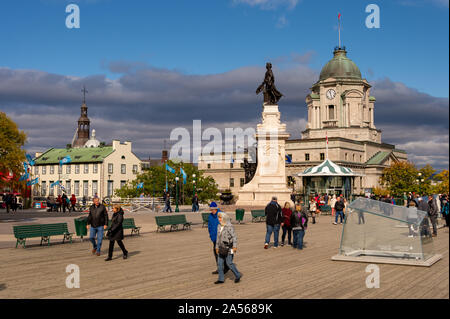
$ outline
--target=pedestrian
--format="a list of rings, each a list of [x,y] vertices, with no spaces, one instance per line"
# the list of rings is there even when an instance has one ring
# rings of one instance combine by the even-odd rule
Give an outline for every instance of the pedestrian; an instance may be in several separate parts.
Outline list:
[[[428,200],[428,215],[430,218],[431,223],[433,228],[433,232],[432,237],[436,237],[437,235],[437,224],[438,210],[436,202],[436,199],[431,195],[429,195]]]
[[[57,206],[57,212],[60,212],[62,209],[62,200],[61,195],[58,195],[56,200]]]
[[[87,225],[88,231],[90,228],[90,240],[93,246],[92,254],[97,254],[95,255],[100,256],[102,242],[103,238],[103,234],[108,225],[108,214],[105,206],[99,202],[99,197],[93,199],[93,205],[90,207],[87,221]],[[97,237],[97,242],[95,241]]]
[[[444,194],[441,206],[441,211],[442,215],[445,219],[446,223],[445,227],[449,227],[449,205],[448,199]]]
[[[213,251],[217,269],[211,273],[213,274],[219,274],[218,265],[218,255],[216,251],[217,230],[218,228],[219,223],[218,214],[220,211],[218,207],[216,202],[211,202],[209,207],[210,207],[211,212],[209,216],[208,217],[208,230],[210,238],[213,244]],[[225,274],[228,270],[228,267],[226,263],[224,267],[224,269]]]
[[[310,214],[312,217],[312,224],[314,224],[316,223],[315,216],[316,218],[317,204],[314,198],[312,196],[310,199],[309,206],[309,210]]]
[[[113,207],[113,214],[111,220],[111,225],[107,233],[107,237],[110,241],[109,245],[108,256],[104,261],[108,261],[112,260],[113,251],[115,242],[116,240],[123,253],[123,259],[127,259],[128,255],[128,251],[125,248],[123,241],[124,237],[123,228],[124,211],[122,209],[120,205],[116,204]]]
[[[332,224],[337,225],[338,217],[340,217],[340,221],[339,224],[342,224],[343,220],[343,213],[345,206],[343,199],[341,197],[338,197],[335,206],[335,212],[336,210],[335,220]]]
[[[292,227],[293,233],[293,248],[297,249],[302,250],[304,246],[303,244],[303,240],[307,226],[308,219],[307,215],[306,210],[301,204],[297,204],[294,212],[292,213],[290,222]]]
[[[73,212],[75,212],[76,208],[75,210],[75,207],[77,200],[74,194],[73,193],[70,199],[71,207]]]
[[[220,284],[224,283],[224,270],[226,264],[227,269],[231,269],[235,277],[234,283],[238,283],[243,275],[238,271],[238,270],[233,262],[233,258],[237,250],[237,239],[235,231],[227,214],[220,212],[218,214],[218,220],[219,222],[217,230],[217,235],[215,248],[216,253],[218,256],[218,273],[219,277],[215,284]]]
[[[66,207],[68,207],[67,201],[68,199],[66,194],[64,192],[63,195],[61,197],[62,205],[64,214],[66,211]]]
[[[167,192],[165,192],[164,195],[164,199],[165,203],[164,212],[171,212],[172,214],[172,211],[170,203],[170,194]]]
[[[15,211],[16,213],[18,204],[17,196],[14,194],[12,194],[11,204],[11,208],[14,213]]]
[[[199,211],[199,201],[197,193],[196,192],[192,199],[192,212],[196,212]]]
[[[282,233],[281,246],[284,246],[285,242],[286,234],[287,232],[288,238],[288,245],[292,245],[291,236],[292,238],[292,230],[290,221],[292,213],[289,202],[286,202],[283,209],[282,208],[283,220]]]
[[[333,195],[330,201],[330,205],[332,210],[332,216],[336,215],[335,214],[335,210],[334,206],[335,206],[337,200],[336,198],[336,194],[333,194]]]
[[[284,225],[283,220],[282,210],[280,206],[277,201],[277,197],[273,196],[271,202],[267,205],[265,209],[266,223],[266,233],[264,249],[268,249],[270,241],[271,235],[273,232],[274,236],[274,244],[273,248],[278,248],[278,244],[280,225],[282,226]]]

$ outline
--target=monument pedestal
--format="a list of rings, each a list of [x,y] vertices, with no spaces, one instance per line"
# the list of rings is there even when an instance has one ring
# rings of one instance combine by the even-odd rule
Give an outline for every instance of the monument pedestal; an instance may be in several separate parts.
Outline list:
[[[286,124],[282,124],[280,120],[280,113],[277,105],[263,104],[262,123],[257,125],[256,137],[258,148],[258,165],[253,179],[239,190],[236,205],[265,206],[271,201],[272,196],[276,196],[281,206],[287,201],[293,204],[290,199],[291,192],[286,185],[285,162],[285,141],[289,138],[290,134],[286,132]]]

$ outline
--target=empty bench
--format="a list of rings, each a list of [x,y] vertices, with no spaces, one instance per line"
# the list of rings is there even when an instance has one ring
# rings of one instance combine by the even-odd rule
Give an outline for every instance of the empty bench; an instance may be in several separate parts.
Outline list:
[[[68,239],[72,244],[72,237],[73,233],[69,233],[67,223],[55,223],[53,224],[41,224],[33,225],[13,226],[13,230],[15,238],[17,239],[16,244],[16,249],[19,244],[25,248],[26,243],[26,239],[31,238],[41,238],[40,246],[43,242],[50,246],[50,240],[51,236],[56,236],[63,235],[63,243]]]
[[[165,226],[170,226],[170,231],[174,230],[178,230],[179,225],[181,225],[183,230],[186,229],[190,229],[191,225],[191,223],[186,221],[186,216],[184,215],[170,215],[168,216],[155,216],[155,220],[157,225],[157,231],[165,231]]]
[[[266,218],[265,214],[265,210],[251,210],[252,220],[252,222],[258,222],[265,221]]]
[[[137,234],[140,235],[140,231],[141,227],[135,225],[135,223],[134,218],[124,218],[123,221],[122,225],[124,230],[127,229],[131,229],[131,237],[133,234]],[[111,220],[109,220],[107,230],[109,230],[111,226]],[[104,232],[104,238],[106,238],[106,232]]]

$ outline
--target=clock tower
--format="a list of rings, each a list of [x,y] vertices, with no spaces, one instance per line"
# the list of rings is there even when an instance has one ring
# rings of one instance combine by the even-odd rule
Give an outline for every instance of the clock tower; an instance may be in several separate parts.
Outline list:
[[[308,111],[308,122],[305,131],[302,132],[302,138],[311,138],[340,137],[356,140],[363,141],[381,142],[381,131],[377,130],[374,124],[374,110],[375,98],[370,95],[371,86],[367,81],[361,77],[361,72],[354,62],[347,57],[347,52],[345,47],[336,47],[333,52],[334,57],[322,68],[319,79],[311,88],[311,93],[307,95],[306,100]]]

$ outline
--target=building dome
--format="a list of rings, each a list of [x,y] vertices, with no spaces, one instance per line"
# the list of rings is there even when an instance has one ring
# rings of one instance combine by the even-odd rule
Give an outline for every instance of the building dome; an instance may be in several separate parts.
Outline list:
[[[92,135],[91,137],[84,145],[85,148],[95,147],[99,147],[100,146],[100,142],[96,139],[95,134],[95,129],[92,130]]]
[[[359,69],[353,61],[349,59],[346,55],[347,51],[343,48],[335,48],[334,52],[334,56],[322,69],[320,74],[319,81],[325,80],[330,77],[339,79],[362,80],[361,73]]]

